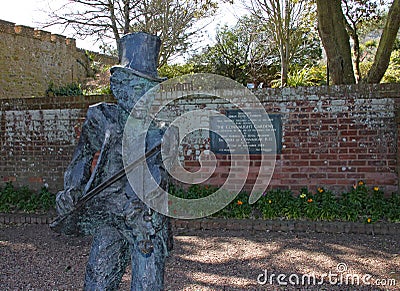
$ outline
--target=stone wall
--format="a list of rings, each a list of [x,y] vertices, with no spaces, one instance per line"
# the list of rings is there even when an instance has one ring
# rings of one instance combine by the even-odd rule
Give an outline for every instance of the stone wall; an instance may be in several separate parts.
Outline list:
[[[314,189],[321,186],[340,192],[351,188],[357,181],[362,180],[371,186],[379,186],[388,193],[398,191],[399,143],[398,133],[399,129],[398,109],[400,104],[400,84],[382,84],[378,85],[366,85],[272,89],[265,89],[254,92],[269,113],[280,114],[282,119],[282,152],[276,156],[275,170],[271,181],[265,180],[270,187],[297,190],[303,187]],[[8,99],[0,100],[1,137],[0,174],[1,182],[12,181],[18,185],[27,185],[38,188],[47,183],[52,190],[61,189],[64,171],[70,160],[83,119],[88,105],[104,100],[113,101],[112,96],[100,97],[71,97]],[[199,155],[209,150],[208,132],[204,131],[187,137],[180,147],[181,161],[191,172],[199,168]],[[178,115],[186,111],[198,108],[208,108],[222,111],[228,108],[227,104],[203,98],[197,97],[183,99],[171,105],[170,111]],[[231,169],[239,176],[245,163],[237,162],[232,165],[228,155],[217,154],[217,169],[205,184],[222,185]],[[258,174],[260,163],[258,155],[249,155],[250,169],[245,189],[250,189]]]
[[[0,20],[0,98],[43,96],[48,88],[49,84],[52,83],[57,87],[67,85],[74,82],[81,82],[94,74],[92,67],[93,61],[101,62],[102,64],[113,65],[117,63],[116,59],[111,57],[93,52],[87,52],[81,49],[77,49],[75,40],[59,35],[25,26],[17,25],[6,21]]]

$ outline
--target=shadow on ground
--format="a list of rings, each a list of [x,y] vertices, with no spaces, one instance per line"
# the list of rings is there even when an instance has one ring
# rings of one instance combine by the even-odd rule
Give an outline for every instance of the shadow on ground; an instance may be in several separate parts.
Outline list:
[[[199,231],[175,232],[175,247],[168,260],[166,268],[165,283],[166,290],[299,290],[369,290],[400,290],[400,234],[393,236],[380,236],[349,234],[297,233],[234,231],[217,231]],[[2,225],[0,231],[0,290],[82,290],[86,262],[91,242],[90,238],[67,237],[56,234],[45,225],[32,225],[6,226]],[[129,290],[130,269],[126,272],[119,290]],[[280,280],[286,285],[279,284],[278,277],[281,273]]]

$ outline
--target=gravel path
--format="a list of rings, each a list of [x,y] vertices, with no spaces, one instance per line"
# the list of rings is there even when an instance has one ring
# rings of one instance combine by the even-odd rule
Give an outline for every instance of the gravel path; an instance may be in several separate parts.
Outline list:
[[[166,268],[165,290],[353,290],[400,290],[400,234],[393,236],[381,236],[346,234],[298,233],[228,231],[208,231],[186,232],[177,230],[175,234],[175,248],[168,260]],[[82,238],[61,236],[53,232],[45,225],[0,225],[0,290],[82,290],[85,266],[90,246],[90,238]],[[129,269],[128,269],[119,290],[129,290]],[[278,274],[283,274],[280,278],[289,285],[278,285]],[[364,280],[372,285],[363,284],[363,275],[371,275]],[[323,286],[313,283],[314,276],[318,284],[324,278]],[[267,281],[264,285],[257,284],[257,278],[261,281]],[[298,278],[300,285],[292,285]],[[341,280],[343,284],[330,284]],[[305,285],[301,285],[301,280],[305,279]],[[306,284],[309,277],[312,284]],[[346,281],[353,284],[345,286]],[[356,284],[359,277],[361,284]]]

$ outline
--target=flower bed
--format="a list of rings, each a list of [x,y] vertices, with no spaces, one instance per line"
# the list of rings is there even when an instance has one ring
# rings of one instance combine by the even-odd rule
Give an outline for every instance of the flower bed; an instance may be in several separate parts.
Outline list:
[[[244,218],[267,219],[305,220],[318,221],[343,221],[373,223],[380,222],[400,222],[400,195],[394,193],[389,197],[385,197],[384,193],[376,186],[371,188],[367,187],[363,181],[359,181],[350,191],[337,196],[332,192],[321,187],[314,192],[304,188],[300,193],[292,193],[291,191],[279,190],[272,190],[264,193],[258,201],[251,205],[248,202],[249,193],[241,193],[226,207],[213,215],[215,217],[244,219]],[[179,197],[189,199],[193,199],[208,196],[217,190],[213,187],[194,185],[185,190],[171,186],[172,194]]]
[[[367,224],[379,222],[400,222],[400,195],[393,193],[390,197],[386,197],[379,187],[367,187],[363,181],[359,181],[350,191],[339,195],[321,187],[313,192],[305,188],[297,194],[287,190],[272,190],[264,193],[258,201],[250,206],[248,202],[249,193],[241,193],[226,207],[213,215],[213,217],[241,219],[251,218],[255,219],[280,220],[338,221],[363,222]],[[55,201],[55,195],[50,193],[45,187],[36,192],[24,187],[17,189],[9,182],[4,188],[0,188],[0,212],[7,213],[13,212],[38,213],[45,213],[49,211],[54,211]],[[194,199],[208,196],[215,192],[216,188],[206,186],[194,185],[185,190],[172,185],[170,191],[172,195],[188,199]]]

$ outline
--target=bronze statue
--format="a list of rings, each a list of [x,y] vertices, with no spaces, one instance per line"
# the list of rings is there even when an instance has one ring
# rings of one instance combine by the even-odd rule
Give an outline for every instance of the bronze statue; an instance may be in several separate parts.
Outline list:
[[[86,271],[85,290],[116,290],[130,260],[132,267],[131,290],[163,290],[163,285],[165,260],[168,252],[172,247],[171,235],[168,218],[149,208],[133,190],[123,170],[122,143],[125,124],[137,101],[149,90],[164,80],[157,75],[157,66],[160,41],[158,37],[144,33],[133,33],[122,37],[120,43],[120,65],[112,68],[110,82],[112,91],[118,102],[117,104],[100,103],[90,107],[83,125],[81,135],[72,160],[65,174],[64,189],[57,194],[57,210],[60,217],[51,225],[55,230],[68,234],[89,234],[94,236]],[[145,149],[147,153],[145,159],[154,179],[164,190],[168,187],[168,174],[162,164],[159,146],[166,129],[153,123],[147,132]],[[97,163],[91,173],[92,160],[96,152],[100,152]]]

